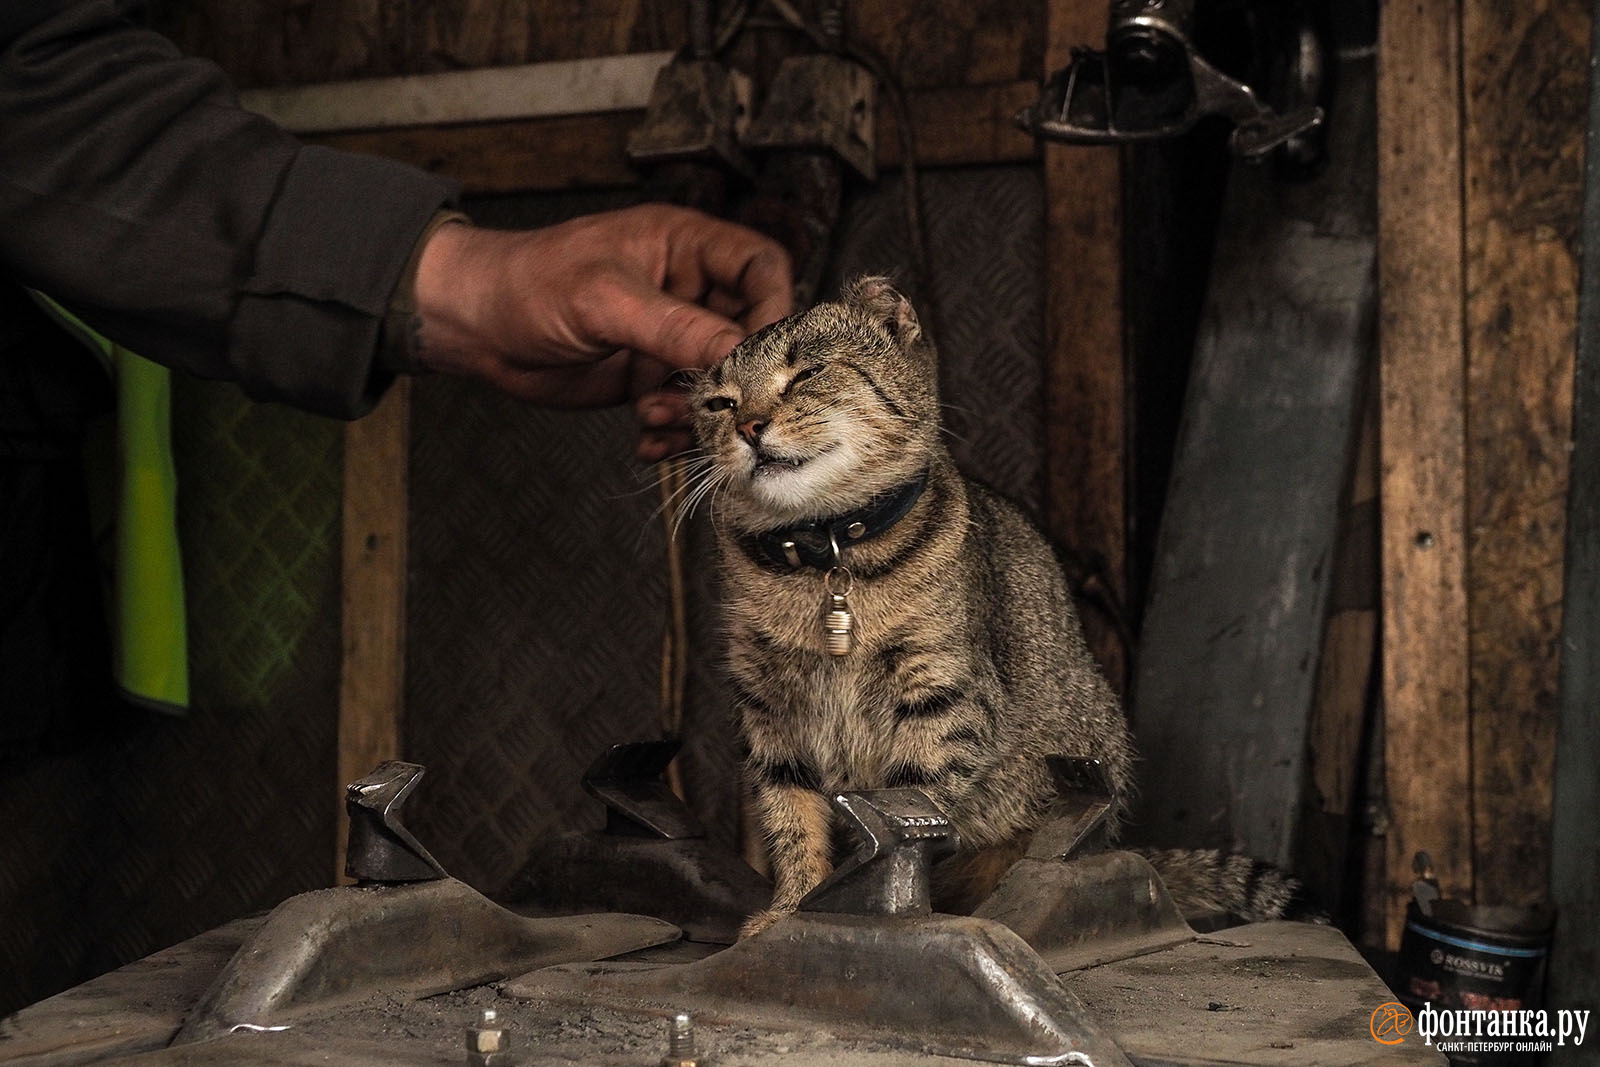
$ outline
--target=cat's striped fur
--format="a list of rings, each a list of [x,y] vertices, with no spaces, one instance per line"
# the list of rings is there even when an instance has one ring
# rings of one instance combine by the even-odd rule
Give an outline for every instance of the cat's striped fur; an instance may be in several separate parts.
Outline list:
[[[1133,749],[1121,709],[1086,646],[1055,555],[1044,539],[1013,505],[960,474],[941,439],[936,357],[908,302],[884,279],[868,277],[848,285],[841,299],[777,323],[746,340],[697,384],[692,400],[697,440],[708,457],[732,680],[758,817],[770,849],[775,885],[771,908],[747,923],[747,934],[786,914],[831,871],[831,792],[913,785],[925,791],[955,823],[965,851],[940,872],[951,909],[974,904],[1036,828],[1053,793],[1044,757],[1059,753],[1099,757],[1117,798],[1112,828],[1133,788]],[[843,657],[826,651],[822,622],[828,589],[818,566],[793,566],[761,550],[760,534],[811,520],[854,512],[925,476],[925,487],[907,512],[879,535],[839,548],[851,575],[856,645]]]

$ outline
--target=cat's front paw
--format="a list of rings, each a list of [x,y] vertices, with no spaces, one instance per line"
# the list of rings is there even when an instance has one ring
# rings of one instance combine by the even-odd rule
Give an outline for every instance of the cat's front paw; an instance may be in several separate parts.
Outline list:
[[[776,922],[792,913],[792,911],[768,908],[756,913],[746,920],[741,927],[739,936],[741,940],[762,932]]]

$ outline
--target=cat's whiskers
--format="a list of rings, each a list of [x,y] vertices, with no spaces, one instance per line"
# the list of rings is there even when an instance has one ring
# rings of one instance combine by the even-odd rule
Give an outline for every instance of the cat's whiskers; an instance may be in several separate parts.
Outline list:
[[[642,468],[637,476],[638,488],[614,494],[607,498],[613,500],[622,500],[659,490],[663,482],[670,476],[674,466],[683,466],[693,469],[703,468],[714,463],[715,459],[701,446],[691,446],[690,448]]]
[[[682,484],[665,494],[661,502],[649,515],[647,521],[656,519],[681,496],[685,493],[692,482],[703,477],[716,466],[715,458],[706,455],[696,456],[686,453],[655,465],[655,476],[645,488],[625,495],[635,496],[649,489],[660,490],[678,469],[682,469]]]
[[[671,532],[671,537],[675,540],[684,522],[692,517],[700,502],[709,498],[714,512],[715,494],[735,473],[729,468],[714,468],[701,476],[694,485],[693,489],[686,494],[677,510]]]

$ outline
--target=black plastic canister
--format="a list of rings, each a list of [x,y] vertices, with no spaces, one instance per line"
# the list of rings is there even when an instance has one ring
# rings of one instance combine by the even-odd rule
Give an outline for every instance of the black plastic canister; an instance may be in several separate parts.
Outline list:
[[[1436,1010],[1473,1009],[1496,1012],[1539,1008],[1554,916],[1550,909],[1470,905],[1442,898],[1434,903],[1432,916],[1424,916],[1415,903],[1409,904],[1400,949],[1398,991],[1402,1000],[1415,1013],[1430,1003]],[[1502,1053],[1481,1057],[1451,1054],[1452,1063],[1522,1063],[1522,1059]]]

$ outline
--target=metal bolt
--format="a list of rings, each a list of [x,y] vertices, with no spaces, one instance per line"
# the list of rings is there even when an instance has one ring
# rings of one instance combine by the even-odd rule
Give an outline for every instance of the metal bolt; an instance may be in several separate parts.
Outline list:
[[[476,1024],[468,1026],[465,1031],[466,1048],[468,1053],[467,1060],[469,1067],[500,1067],[507,1062],[510,1039],[508,1028],[500,1023],[497,1011],[491,1007],[482,1011]]]
[[[668,1051],[661,1061],[661,1067],[698,1067],[700,1061],[697,1056],[692,1021],[689,1014],[680,1012],[673,1017],[669,1026],[669,1040]]]

